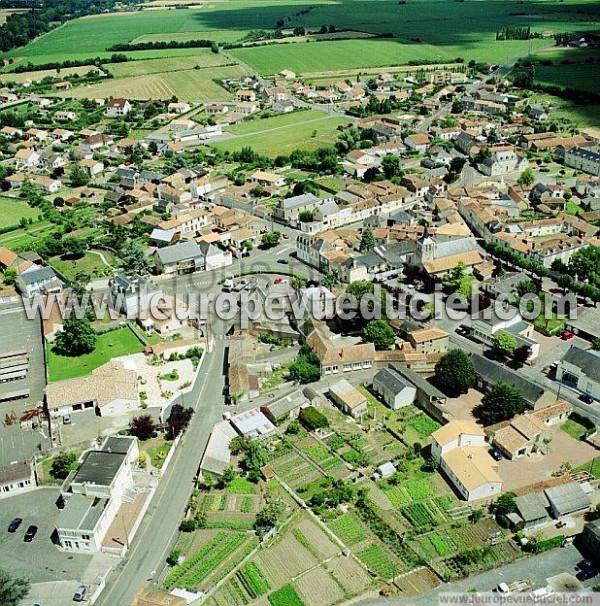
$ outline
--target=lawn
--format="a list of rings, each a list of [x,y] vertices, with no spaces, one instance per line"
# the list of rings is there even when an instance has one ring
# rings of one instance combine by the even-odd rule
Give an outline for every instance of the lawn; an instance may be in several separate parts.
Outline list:
[[[63,356],[55,353],[50,346],[47,350],[47,362],[50,382],[57,381],[86,375],[96,368],[104,364],[113,358],[143,351],[143,346],[131,330],[127,326],[98,335],[96,348],[93,352],[75,358]]]
[[[172,446],[172,442],[166,442],[161,445],[153,448],[148,448],[146,452],[150,456],[153,467],[157,469],[161,469]]]
[[[250,495],[255,494],[255,485],[244,478],[237,477],[227,486],[226,491],[227,493],[234,494]]]
[[[72,258],[56,256],[50,258],[49,263],[53,267],[70,281],[75,280],[78,274],[85,274],[91,277],[97,277],[107,275],[111,273],[111,269],[104,264],[101,258],[97,253],[91,252],[86,252],[82,257]]]
[[[0,196],[0,229],[19,225],[19,221],[23,218],[37,220],[40,215],[40,210],[31,207],[23,200],[6,196]]]
[[[573,438],[577,440],[582,440],[587,430],[583,425],[572,419],[568,419],[566,422],[561,425],[561,429],[568,434]]]
[[[578,472],[587,471],[597,479],[600,479],[600,457],[596,457],[591,461],[575,469],[574,472]]]
[[[224,151],[235,151],[247,146],[251,147],[257,152],[272,157],[282,154],[289,153],[295,149],[303,149],[312,150],[332,142],[337,127],[347,123],[347,119],[329,116],[325,113],[315,110],[309,110],[263,119],[259,119],[233,126],[229,129],[237,137],[214,144],[214,147]]]

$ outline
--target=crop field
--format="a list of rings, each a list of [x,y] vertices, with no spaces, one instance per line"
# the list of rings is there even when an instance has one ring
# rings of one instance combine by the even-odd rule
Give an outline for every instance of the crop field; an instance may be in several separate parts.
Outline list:
[[[204,102],[231,99],[232,95],[215,81],[230,78],[239,78],[244,72],[240,67],[234,65],[175,71],[167,71],[144,75],[114,79],[85,87],[74,88],[64,92],[61,96],[73,98],[103,98],[111,96],[142,100],[151,99],[169,99],[174,96],[182,100]],[[136,62],[122,64],[135,66]]]
[[[347,118],[333,117],[317,110],[309,110],[271,118],[254,120],[247,123],[233,126],[227,130],[237,135],[235,138],[213,144],[214,147],[223,151],[237,151],[243,147],[250,146],[257,152],[270,157],[288,153],[296,149],[313,150],[326,144],[330,144],[338,127],[348,123]]]
[[[304,606],[304,604],[296,591],[291,585],[287,585],[269,595],[269,603],[273,606]]]
[[[255,562],[248,562],[236,575],[251,599],[255,599],[267,593],[270,588],[269,584],[258,566]]]
[[[237,532],[231,533],[221,531],[215,535],[197,551],[186,559],[184,563],[171,569],[164,583],[164,587],[169,590],[176,587],[193,589],[203,587],[208,578],[213,582],[227,575],[244,556],[253,548],[256,543],[255,539],[249,535]]]
[[[40,214],[40,210],[31,207],[23,200],[6,196],[0,196],[0,229],[18,225],[21,219],[28,219],[37,220]]]
[[[546,85],[572,88],[596,93],[600,92],[600,82],[597,76],[599,70],[600,52],[596,49],[587,49],[583,50],[570,48],[566,49],[558,49],[554,48],[535,54],[532,58],[535,64],[535,82]]]
[[[391,556],[377,543],[373,544],[357,553],[357,557],[371,570],[383,579],[388,580],[399,574],[399,568],[394,564]]]
[[[221,30],[212,30],[208,32],[181,32],[165,33],[147,34],[140,36],[131,41],[134,43],[172,41],[184,42],[191,40],[195,40],[202,37],[208,38],[219,43],[231,42],[235,42],[242,39],[251,30],[243,29],[225,29]]]
[[[360,522],[353,513],[347,513],[329,523],[330,529],[345,543],[349,546],[352,546],[361,542],[367,539],[367,535]]]
[[[198,49],[194,55],[178,57],[169,57],[153,59],[146,59],[121,63],[109,64],[105,65],[105,69],[111,73],[115,78],[120,78],[138,76],[150,74],[170,72],[221,66],[232,63],[225,58],[205,50]]]

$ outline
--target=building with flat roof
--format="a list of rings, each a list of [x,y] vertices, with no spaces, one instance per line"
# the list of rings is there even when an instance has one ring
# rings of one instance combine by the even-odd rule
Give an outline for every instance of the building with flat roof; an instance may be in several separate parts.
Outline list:
[[[107,533],[124,501],[133,501],[136,495],[134,486],[133,469],[139,456],[139,451],[136,438],[125,436],[113,436],[106,439],[99,450],[91,450],[84,454],[82,463],[78,469],[70,474],[61,487],[61,497],[64,505],[55,524],[58,540],[62,548],[75,551],[100,551]]]

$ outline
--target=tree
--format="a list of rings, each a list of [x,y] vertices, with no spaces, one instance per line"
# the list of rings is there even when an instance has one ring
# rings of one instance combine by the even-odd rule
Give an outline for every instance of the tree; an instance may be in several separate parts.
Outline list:
[[[227,487],[236,477],[236,472],[231,466],[227,466],[223,471],[220,479],[220,483],[223,488]]]
[[[0,569],[0,603],[4,606],[16,606],[26,597],[29,592],[30,587],[30,583],[28,579],[24,577],[13,575],[4,569]]]
[[[516,511],[516,506],[515,497],[516,495],[512,492],[507,492],[499,497],[496,501],[494,505],[494,509],[497,515],[507,515]]]
[[[466,158],[459,157],[455,157],[451,159],[450,166],[450,172],[455,175],[459,174],[462,170],[466,162]]]
[[[87,173],[80,166],[76,164],[72,168],[69,173],[69,177],[70,183],[72,187],[80,187],[84,186],[88,184],[90,179]]]
[[[261,239],[261,248],[265,249],[269,249],[275,247],[279,243],[281,235],[279,231],[272,231],[264,234]]]
[[[528,187],[532,186],[535,182],[535,176],[531,168],[526,168],[521,174],[518,179],[517,183],[522,186]]]
[[[83,355],[91,352],[95,349],[97,338],[96,332],[91,326],[88,318],[78,318],[74,315],[72,315],[64,321],[63,330],[58,332],[56,336],[54,350],[59,354],[64,356],[75,357]]]
[[[486,425],[491,425],[509,419],[524,412],[526,408],[526,404],[522,394],[518,389],[506,383],[498,382],[485,394],[480,404],[475,411],[479,419]]]
[[[15,283],[18,275],[16,269],[12,268],[8,268],[4,271],[3,276],[3,280],[4,284],[9,285],[11,285]]]
[[[288,370],[289,378],[296,383],[303,384],[314,382],[319,380],[321,375],[320,366],[317,365],[311,362],[304,356],[299,356],[290,366]]]
[[[129,434],[137,438],[142,441],[144,441],[155,437],[158,427],[151,415],[147,414],[133,418],[130,422],[129,427]]]
[[[75,453],[62,452],[54,457],[50,470],[50,474],[56,479],[64,480],[68,476],[77,460]]]
[[[504,331],[500,331],[493,337],[492,349],[500,357],[512,358],[514,355],[518,347],[518,343],[516,337],[512,334]]]
[[[236,436],[231,440],[230,445],[230,450],[233,455],[237,455],[241,452],[246,450],[247,443],[245,439],[241,436]]]
[[[436,382],[441,389],[449,395],[456,397],[468,391],[475,383],[476,375],[474,365],[471,359],[464,351],[458,349],[454,349],[447,352],[437,363],[435,367],[435,378]]]
[[[390,154],[386,154],[382,160],[381,167],[387,179],[392,179],[394,178],[401,179],[403,175],[400,159],[398,156]]]
[[[254,528],[260,538],[261,537],[274,527],[284,510],[283,503],[278,499],[277,499],[270,502],[258,513],[254,524]]]
[[[260,470],[266,463],[265,455],[258,441],[255,440],[248,443],[246,448],[245,455],[241,462],[242,468],[250,474],[256,475],[260,474]]]
[[[300,222],[307,223],[312,222],[314,217],[312,211],[308,210],[303,210],[298,214],[298,218]]]
[[[372,231],[369,227],[363,229],[359,246],[359,250],[364,253],[372,251],[376,245],[376,241]]]
[[[300,429],[301,429],[299,421],[295,419],[291,421],[290,422],[287,427],[285,433],[288,435],[297,435],[300,433]]]
[[[190,422],[194,412],[193,407],[185,408],[179,404],[173,404],[169,417],[167,421],[167,439],[173,440],[186,429]]]
[[[141,273],[147,270],[149,264],[144,252],[142,244],[137,240],[129,237],[120,248],[120,255],[124,263],[124,267],[128,273]]]
[[[362,332],[362,336],[365,341],[374,343],[376,350],[382,350],[389,349],[394,343],[396,334],[386,318],[372,320],[365,326]]]
[[[173,549],[167,558],[167,564],[172,567],[178,564],[179,559],[181,555],[181,553],[179,549]]]
[[[600,350],[600,337],[597,338],[592,341],[592,348],[595,350]]]

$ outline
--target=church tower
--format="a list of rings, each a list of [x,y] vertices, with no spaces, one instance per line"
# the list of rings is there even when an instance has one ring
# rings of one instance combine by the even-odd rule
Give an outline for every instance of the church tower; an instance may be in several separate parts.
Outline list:
[[[435,241],[430,237],[428,224],[426,225],[422,236],[417,241],[416,256],[420,266],[426,262],[433,261],[435,256]]]

